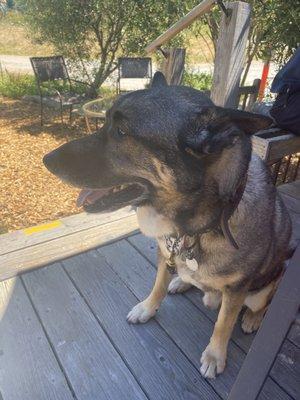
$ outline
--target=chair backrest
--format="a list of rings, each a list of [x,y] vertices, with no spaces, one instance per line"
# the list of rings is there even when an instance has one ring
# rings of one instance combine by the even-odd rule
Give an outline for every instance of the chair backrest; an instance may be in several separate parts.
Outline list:
[[[53,56],[49,57],[34,57],[30,58],[31,64],[33,68],[36,77],[39,83],[48,81],[61,80],[70,80],[69,76],[63,56]]]
[[[152,63],[151,58],[137,58],[127,57],[123,57],[118,59],[118,65],[119,77],[120,79],[124,78],[127,79],[134,78],[132,79],[139,78],[147,78],[152,79]]]

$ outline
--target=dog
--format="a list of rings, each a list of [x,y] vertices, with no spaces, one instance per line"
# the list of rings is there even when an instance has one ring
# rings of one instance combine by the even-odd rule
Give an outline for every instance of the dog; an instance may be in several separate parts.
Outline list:
[[[272,121],[267,116],[218,107],[202,92],[185,86],[168,86],[162,73],[157,71],[149,88],[128,93],[119,97],[107,112],[104,126],[94,134],[65,144],[45,156],[44,163],[49,170],[66,182],[82,189],[78,199],[78,206],[83,206],[87,212],[113,211],[129,204],[137,208],[137,215],[140,228],[145,235],[155,238],[158,243],[158,263],[157,274],[153,289],[149,296],[130,311],[127,318],[130,323],[144,323],[154,316],[167,292],[174,293],[186,291],[193,285],[204,292],[203,302],[208,308],[220,308],[211,339],[201,357],[201,374],[206,378],[213,378],[225,369],[228,344],[232,331],[242,307],[247,306],[242,321],[242,329],[247,333],[257,330],[281,276],[288,249],[291,232],[291,224],[288,213],[273,184],[264,163],[251,150],[251,135],[268,127]]]

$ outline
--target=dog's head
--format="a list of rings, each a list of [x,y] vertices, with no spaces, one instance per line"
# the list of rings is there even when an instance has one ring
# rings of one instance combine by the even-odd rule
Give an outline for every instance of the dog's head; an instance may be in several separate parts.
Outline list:
[[[120,96],[107,112],[105,124],[97,133],[65,144],[45,156],[44,163],[49,170],[63,180],[82,189],[78,201],[89,212],[97,212],[114,210],[129,204],[134,205],[149,203],[165,214],[174,215],[179,207],[184,207],[188,195],[191,199],[194,193],[201,193],[207,168],[215,162],[224,150],[248,141],[248,136],[270,124],[270,119],[259,115],[216,107],[202,92],[183,86],[167,86],[164,76],[160,73],[156,73],[150,88],[133,92]]]

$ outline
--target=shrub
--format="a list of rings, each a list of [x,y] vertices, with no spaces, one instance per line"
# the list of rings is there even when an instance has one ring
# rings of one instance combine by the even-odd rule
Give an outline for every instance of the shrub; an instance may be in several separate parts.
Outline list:
[[[0,73],[0,95],[11,98],[19,98],[25,95],[31,95],[38,94],[38,92],[35,81],[34,77],[29,75],[11,73],[5,72]]]
[[[14,99],[21,98],[26,95],[38,95],[39,93],[37,85],[34,76],[27,74],[3,72],[0,71],[0,95],[10,98]],[[43,92],[46,96],[52,93],[54,89],[56,89],[62,92],[69,90],[69,86],[67,82],[53,81],[55,82],[51,82],[43,84]],[[83,94],[86,90],[86,86],[82,84],[78,83],[73,84],[73,92]]]
[[[212,75],[207,73],[195,73],[187,72],[185,71],[183,79],[183,83],[184,85],[192,87],[199,90],[210,90],[212,85]]]

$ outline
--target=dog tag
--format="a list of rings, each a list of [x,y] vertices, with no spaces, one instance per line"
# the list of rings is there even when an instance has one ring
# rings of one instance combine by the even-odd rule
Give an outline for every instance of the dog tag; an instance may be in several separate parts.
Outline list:
[[[189,259],[187,258],[186,260],[186,264],[189,269],[195,272],[196,270],[197,272],[198,267],[198,263],[195,258]]]

